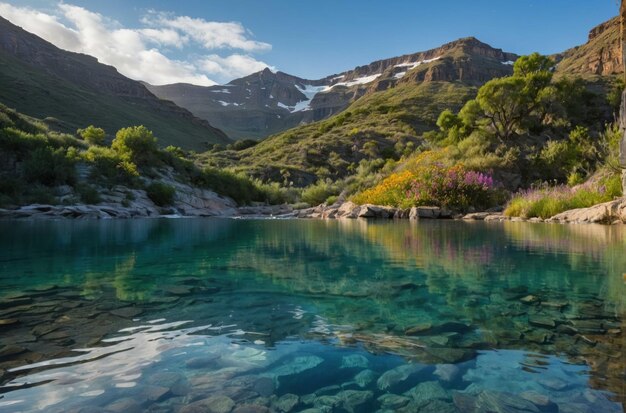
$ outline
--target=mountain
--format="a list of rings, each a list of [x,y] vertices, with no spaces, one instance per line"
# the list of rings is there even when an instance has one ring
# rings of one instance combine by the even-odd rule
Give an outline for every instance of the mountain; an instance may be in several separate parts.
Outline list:
[[[585,76],[609,76],[624,73],[624,67],[622,61],[622,50],[620,38],[620,19],[616,17],[595,27],[590,31],[587,43],[553,56],[557,62],[557,66],[556,70],[558,74],[563,74]]]
[[[472,37],[457,40],[435,49],[377,61],[342,73],[315,80],[308,80],[280,72],[275,73],[268,69],[233,81],[225,85],[206,87],[183,84],[156,86],[147,85],[148,89],[158,96],[172,101],[223,130],[231,137],[237,139],[250,138],[259,139],[296,126],[325,119],[344,110],[353,102],[365,95],[405,84],[442,81],[449,82],[457,81],[469,86],[478,86],[495,77],[510,75],[512,71],[512,62],[518,59],[516,55],[498,50]]]
[[[100,63],[94,57],[62,50],[35,35],[28,32],[0,17],[0,102],[29,115],[47,119],[49,124],[64,131],[73,131],[91,124],[102,127],[111,135],[123,127],[143,124],[154,132],[161,144],[178,146],[188,149],[201,150],[206,149],[208,144],[230,142],[227,136],[220,130],[173,103],[159,99],[142,84],[120,74],[115,68]]]

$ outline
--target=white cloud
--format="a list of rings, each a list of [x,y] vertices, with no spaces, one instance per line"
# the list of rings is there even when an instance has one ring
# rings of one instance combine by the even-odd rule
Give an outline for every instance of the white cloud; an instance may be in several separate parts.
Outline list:
[[[246,55],[237,54],[233,54],[226,57],[222,57],[218,55],[210,55],[205,57],[202,61],[202,67],[207,73],[224,76],[232,75],[235,77],[242,77],[252,73],[257,72],[269,67],[270,69],[275,70],[275,68],[263,62]]]
[[[234,22],[213,22],[202,19],[185,16],[173,16],[163,13],[158,13],[152,12],[142,20],[145,24],[167,27],[178,30],[188,35],[196,41],[200,43],[207,49],[213,49],[226,48],[239,49],[249,52],[271,50],[271,45],[267,43],[251,40],[247,38],[248,32],[240,23]]]
[[[261,70],[269,65],[247,54],[234,53],[224,56],[215,54],[216,49],[237,49],[248,53],[272,49],[269,44],[249,39],[250,33],[239,23],[225,22],[213,22],[182,16],[151,12],[141,20],[142,28],[124,28],[117,22],[79,6],[63,3],[57,5],[54,14],[0,2],[0,15],[63,49],[92,55],[104,63],[114,66],[123,74],[131,78],[155,84],[162,84],[182,82],[203,85],[213,85],[219,81],[223,82]],[[192,57],[182,60],[168,57],[174,47],[179,54],[185,52]],[[196,51],[186,49],[194,46]],[[212,53],[203,55],[207,51]]]

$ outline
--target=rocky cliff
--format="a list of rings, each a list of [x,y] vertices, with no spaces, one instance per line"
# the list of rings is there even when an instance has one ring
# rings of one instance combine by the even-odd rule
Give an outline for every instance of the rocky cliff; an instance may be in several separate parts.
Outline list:
[[[464,38],[431,50],[381,60],[317,80],[308,80],[280,72],[275,73],[267,69],[220,86],[204,87],[182,84],[159,86],[147,85],[148,89],[161,98],[171,100],[223,130],[233,138],[262,138],[301,124],[325,119],[346,109],[352,102],[369,93],[392,88],[405,83],[419,83],[440,81],[451,82],[461,82],[467,85],[478,86],[493,78],[510,75],[517,56],[492,47],[474,38]]]
[[[590,75],[607,76],[624,73],[624,65],[622,61],[622,50],[620,38],[620,18],[616,17],[597,26],[590,31],[587,43],[581,46],[576,47],[554,56],[557,63],[557,73],[576,75]]]

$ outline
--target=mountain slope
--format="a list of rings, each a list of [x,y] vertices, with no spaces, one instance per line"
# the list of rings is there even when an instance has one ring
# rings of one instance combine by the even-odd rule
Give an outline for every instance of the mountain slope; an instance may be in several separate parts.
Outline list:
[[[556,74],[561,74],[585,76],[607,76],[619,74],[624,72],[622,60],[622,50],[620,42],[620,19],[616,17],[597,26],[590,31],[587,43],[583,45],[570,49],[557,55],[553,56],[557,62]]]
[[[159,86],[146,86],[159,97],[171,100],[225,131],[235,139],[249,138],[259,139],[295,126],[325,119],[344,110],[353,102],[365,95],[407,83],[416,83],[438,81],[458,81],[471,86],[478,86],[495,77],[510,75],[512,70],[511,64],[518,56],[489,46],[473,38],[464,38],[432,50],[381,60],[335,75],[331,75],[319,80],[307,80],[280,72],[274,73],[268,69],[231,82],[222,86],[202,87],[182,84]]]
[[[193,116],[190,112],[170,102],[159,99],[150,92],[139,82],[129,79],[118,73],[115,68],[101,64],[93,57],[62,50],[0,17],[0,101],[24,113],[40,118],[51,117],[58,119],[53,126],[65,131],[73,131],[90,123],[102,127],[110,134],[123,127],[142,124],[155,132],[161,143],[175,145],[190,149],[203,150],[211,143],[226,143],[230,141],[222,131],[213,127],[206,121]]]

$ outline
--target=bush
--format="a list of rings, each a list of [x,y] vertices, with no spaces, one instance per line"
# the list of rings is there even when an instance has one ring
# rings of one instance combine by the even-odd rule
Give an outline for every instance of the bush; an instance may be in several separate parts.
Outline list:
[[[324,203],[329,197],[333,196],[338,195],[340,191],[339,187],[330,180],[323,180],[316,183],[306,188],[302,191],[301,200],[302,201],[311,205],[318,205]]]
[[[80,196],[82,202],[86,204],[97,204],[101,201],[100,194],[97,189],[92,186],[88,185],[79,185],[75,188]]]
[[[86,128],[77,130],[77,134],[83,138],[88,144],[93,145],[100,146],[104,145],[105,141],[106,133],[102,128],[98,128],[92,125],[91,125]]]
[[[152,182],[146,189],[147,195],[156,205],[161,206],[168,206],[173,204],[176,191],[174,187],[158,182]]]
[[[44,185],[51,186],[66,184],[73,184],[76,179],[76,175],[74,165],[65,155],[63,149],[52,150],[50,147],[36,148],[23,163],[23,174],[27,182],[32,183],[39,183]]]
[[[84,159],[93,164],[92,177],[106,184],[124,184],[133,186],[137,184],[137,178],[139,175],[135,164],[125,159],[115,151],[109,148],[92,146],[84,154]]]
[[[439,163],[420,165],[412,169],[395,173],[384,180],[378,185],[355,196],[353,201],[360,204],[369,203],[380,205],[398,206],[405,208],[416,206],[437,206],[449,208],[455,210],[465,210],[471,207],[485,209],[496,205],[503,200],[503,192],[495,183],[491,175],[470,170],[461,165],[446,167]]]
[[[154,160],[154,155],[158,150],[157,141],[150,130],[143,126],[136,126],[120,129],[117,134],[110,147],[123,157],[132,162],[138,165],[148,164]]]

